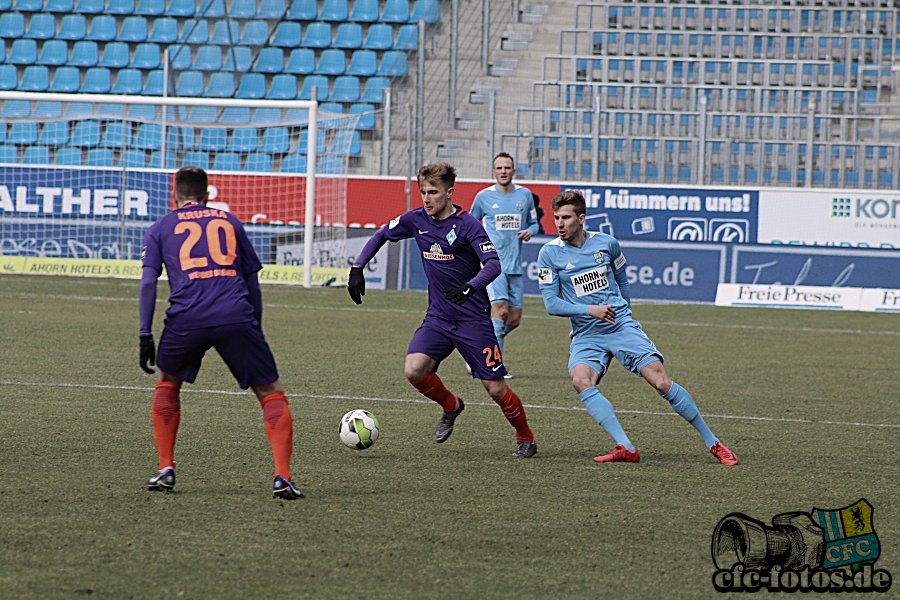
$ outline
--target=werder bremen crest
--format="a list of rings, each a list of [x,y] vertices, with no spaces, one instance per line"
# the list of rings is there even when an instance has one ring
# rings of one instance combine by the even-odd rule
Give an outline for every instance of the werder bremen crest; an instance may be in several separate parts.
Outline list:
[[[825,542],[822,567],[826,569],[850,566],[854,572],[864,563],[874,563],[880,555],[880,544],[874,529],[872,518],[874,509],[864,498],[854,504],[841,509],[831,510],[813,509],[811,514],[813,521],[823,529]]]

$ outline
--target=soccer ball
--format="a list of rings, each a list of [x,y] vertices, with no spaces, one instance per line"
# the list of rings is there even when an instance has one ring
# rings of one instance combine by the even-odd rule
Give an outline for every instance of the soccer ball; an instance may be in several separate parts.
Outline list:
[[[363,409],[356,409],[348,412],[341,418],[339,433],[341,441],[348,447],[363,450],[371,447],[379,437],[379,424],[377,418],[371,413]]]

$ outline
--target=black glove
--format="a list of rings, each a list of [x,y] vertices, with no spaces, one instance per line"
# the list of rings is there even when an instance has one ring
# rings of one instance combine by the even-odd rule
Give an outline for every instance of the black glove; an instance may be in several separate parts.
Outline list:
[[[454,289],[445,290],[444,295],[445,299],[455,303],[461,305],[472,296],[472,292],[476,289],[470,284],[464,284],[464,285]]]
[[[155,366],[155,358],[156,352],[154,340],[152,335],[140,335],[140,366],[147,374],[154,374],[156,371],[148,367],[148,364]]]
[[[348,292],[353,301],[357,304],[361,304],[362,300],[361,296],[365,295],[365,278],[363,268],[355,266],[350,269],[348,285]]]

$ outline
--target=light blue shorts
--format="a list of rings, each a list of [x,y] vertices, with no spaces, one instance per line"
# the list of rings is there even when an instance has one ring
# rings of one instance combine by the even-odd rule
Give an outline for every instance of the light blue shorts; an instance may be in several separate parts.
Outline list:
[[[522,308],[523,304],[523,294],[524,284],[522,275],[509,275],[502,273],[487,286],[488,295],[491,303],[507,302],[511,307],[518,308]]]
[[[571,341],[568,367],[569,372],[576,364],[584,364],[595,370],[602,379],[614,356],[626,369],[638,375],[643,368],[656,361],[663,361],[663,357],[654,344],[646,335],[638,321],[630,319],[621,323],[613,332],[594,335],[578,335]]]

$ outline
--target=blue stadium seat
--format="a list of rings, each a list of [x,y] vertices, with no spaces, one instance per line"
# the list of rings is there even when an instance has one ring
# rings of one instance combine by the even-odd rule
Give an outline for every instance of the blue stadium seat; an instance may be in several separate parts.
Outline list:
[[[154,17],[163,15],[165,11],[165,0],[139,0],[135,12],[136,15],[147,16],[154,16]]]
[[[132,15],[135,10],[135,4],[134,0],[109,0],[103,14],[107,14],[119,16],[123,16]]]
[[[0,65],[0,90],[7,91],[14,90],[18,83],[18,72],[16,67],[12,65]]]
[[[392,48],[394,43],[393,30],[390,25],[382,24],[375,24],[368,27],[366,39],[362,47],[371,50],[388,50]]]
[[[144,150],[157,150],[161,148],[162,132],[161,126],[155,123],[143,123],[139,125],[133,146],[134,148]]]
[[[23,155],[22,164],[37,164],[44,165],[51,164],[50,159],[49,148],[42,146],[32,146],[26,148]]]
[[[272,172],[273,168],[273,164],[272,157],[268,154],[255,152],[247,155],[244,167],[244,171],[257,172]]]
[[[292,0],[290,9],[286,17],[288,20],[301,21],[313,21],[318,17],[317,0]]]
[[[364,77],[374,76],[377,71],[377,56],[375,52],[371,50],[357,50],[352,53],[350,64],[346,72],[349,75]]]
[[[47,0],[43,10],[49,13],[57,13],[65,15],[74,12],[74,0]]]
[[[33,110],[32,116],[36,118],[47,119],[56,119],[61,117],[63,113],[61,102],[51,101],[39,101],[35,103]]]
[[[143,87],[143,79],[141,71],[134,69],[120,69],[116,75],[115,82],[111,90],[111,94],[139,95]]]
[[[229,46],[236,45],[240,39],[240,27],[239,23],[234,21],[220,20],[215,23],[212,34],[209,39],[209,44],[224,46]]]
[[[224,65],[222,70],[241,72],[246,72],[250,70],[252,62],[252,52],[250,48],[245,46],[234,46],[226,49]]]
[[[315,53],[312,49],[299,48],[292,50],[287,63],[283,72],[297,75],[304,75],[312,73],[315,68]]]
[[[265,47],[260,50],[255,64],[252,69],[253,72],[272,74],[276,74],[281,73],[284,69],[284,54],[282,48],[269,47]]]
[[[117,41],[125,42],[138,43],[146,41],[148,36],[148,24],[146,18],[139,16],[128,16],[122,22],[121,29],[117,37]]]
[[[48,92],[67,93],[77,92],[81,85],[81,70],[77,67],[59,67],[53,74],[53,80],[47,90]]]
[[[343,161],[342,157],[329,155],[327,156],[322,156],[317,158],[316,169],[317,173],[335,175],[343,174]]]
[[[216,154],[213,165],[213,170],[226,171],[241,171],[241,160],[239,154],[230,152],[221,152]]]
[[[281,172],[288,173],[307,173],[308,168],[307,163],[307,158],[305,155],[295,154],[291,154],[284,157],[281,167]]]
[[[262,46],[268,43],[269,34],[267,22],[259,20],[247,22],[244,26],[242,35],[239,44],[243,46]]]
[[[30,101],[26,100],[6,100],[0,110],[0,118],[10,118],[14,119],[28,117],[31,115],[32,106]]]
[[[218,121],[218,108],[209,106],[196,106],[191,108],[189,113],[185,116],[185,109],[180,107],[179,111],[186,123],[205,124],[211,124]]]
[[[47,91],[50,85],[49,76],[49,70],[46,66],[32,65],[25,68],[22,78],[17,89],[20,91],[39,92]]]
[[[109,15],[100,15],[95,17],[91,20],[91,24],[86,39],[101,42],[106,42],[114,40],[117,34],[116,18]]]
[[[94,114],[94,109],[92,103],[82,102],[68,102],[65,107],[65,118],[72,120],[77,120],[89,117]]]
[[[153,70],[148,73],[145,82],[141,95],[152,96],[163,96],[164,70]]]
[[[262,0],[257,13],[257,17],[261,19],[276,21],[283,19],[286,13],[286,7],[285,0]]]
[[[322,49],[330,47],[332,42],[331,29],[331,25],[323,22],[313,22],[306,27],[306,31],[301,46],[301,47]]]
[[[7,127],[6,123],[0,123],[0,143],[4,143],[6,141]]]
[[[86,19],[83,15],[69,14],[65,14],[61,20],[59,29],[55,39],[69,41],[78,41],[85,38],[87,31]]]
[[[440,18],[440,13],[437,0],[415,0],[412,16],[410,18],[410,22],[416,23],[423,18],[427,24],[433,24],[439,22]]]
[[[161,63],[161,55],[159,46],[154,43],[144,43],[136,45],[129,67],[136,69],[150,70],[159,68]]]
[[[361,153],[360,131],[343,129],[336,131],[330,152],[335,155],[342,156],[359,156]]]
[[[129,45],[123,42],[106,43],[98,66],[113,69],[120,69],[128,66],[129,60]]]
[[[346,69],[346,56],[343,50],[329,48],[322,51],[317,67],[314,73],[324,75],[329,75],[333,76],[342,75]]]
[[[170,62],[170,66],[172,70],[180,71],[190,69],[192,64],[191,47],[184,44],[176,44],[168,47],[168,54]]]
[[[13,42],[8,58],[7,56],[7,64],[29,65],[34,64],[37,59],[37,44],[35,40],[27,39],[18,39]]]
[[[408,71],[407,56],[405,52],[397,51],[386,51],[382,57],[381,63],[377,73],[378,76],[389,77],[401,77],[406,75]]]
[[[376,125],[375,114],[375,109],[374,105],[367,103],[355,103],[350,107],[349,114],[359,114],[360,116],[355,129],[368,130],[374,129]]]
[[[235,82],[233,73],[229,72],[217,72],[210,75],[205,96],[213,98],[230,98],[234,96],[235,90]]]
[[[7,13],[0,16],[0,38],[15,39],[21,38],[25,33],[25,22],[24,15],[17,13]]]
[[[342,22],[347,20],[349,16],[348,0],[324,0],[323,6],[318,18],[321,21],[327,21]]]
[[[344,127],[346,122],[342,116],[344,112],[343,107],[340,103],[332,102],[320,103],[319,110],[320,128],[333,129]],[[330,118],[332,115],[340,115],[340,118]],[[327,112],[329,119],[324,118]]]
[[[43,0],[14,0],[13,10],[20,12],[40,12],[43,8]]]
[[[196,7],[194,0],[170,0],[169,5],[163,14],[166,16],[175,17],[192,17],[195,15]]]
[[[19,145],[32,145],[36,143],[38,134],[38,129],[36,123],[15,122],[11,124],[7,138],[7,143]]]
[[[287,110],[284,118],[284,122],[292,126],[307,126],[309,122],[309,110],[304,108],[293,108]]]
[[[246,107],[225,107],[219,120],[221,124],[240,125],[247,124],[250,122],[251,112],[250,108]]]
[[[125,108],[124,104],[114,103],[116,104],[106,103],[98,104],[97,110],[98,116],[103,120],[122,120],[125,116]]]
[[[228,10],[228,16],[233,19],[254,19],[256,16],[257,8],[255,0],[232,0],[230,7]]]
[[[292,75],[288,74],[280,74],[272,77],[270,88],[265,99],[292,100],[297,98],[297,90],[298,90],[296,78]]]
[[[295,48],[301,38],[301,24],[293,21],[281,21],[276,27],[270,46],[282,48]]]
[[[104,148],[93,148],[88,150],[86,162],[85,161],[86,166],[103,167],[111,167],[115,166],[114,159],[114,154],[113,150]]]
[[[41,40],[48,40],[54,38],[56,34],[56,18],[53,14],[40,13],[32,15],[25,37],[30,39]]]
[[[79,121],[75,123],[75,127],[70,138],[69,145],[73,146],[93,148],[98,146],[100,142],[100,124],[96,121]]]
[[[362,26],[356,23],[341,23],[338,27],[332,47],[335,48],[355,50],[361,47],[363,39],[362,32]]]
[[[226,10],[224,0],[202,0],[196,15],[202,17],[209,19],[218,19],[226,16]]]
[[[192,69],[199,71],[216,71],[220,70],[223,64],[222,57],[222,50],[220,46],[207,45],[198,48],[193,62]]]
[[[231,152],[247,153],[256,151],[258,144],[258,130],[255,128],[236,128],[233,132],[229,141],[226,149]]]
[[[393,47],[394,50],[409,51],[415,51],[417,48],[417,25],[411,25],[404,25],[399,28],[397,39]]]
[[[198,97],[204,95],[204,86],[203,73],[196,71],[184,71],[178,75],[176,86],[176,95],[181,96]]]
[[[43,45],[41,49],[40,54],[37,60],[37,65],[56,66],[64,65],[68,59],[68,44],[62,40],[48,40]]]
[[[259,151],[271,154],[284,154],[288,152],[290,147],[290,141],[289,132],[286,127],[271,127],[264,130],[262,139],[258,149]]]
[[[319,75],[311,75],[304,78],[302,88],[297,98],[301,100],[312,100],[312,88],[316,86],[316,100],[323,101],[327,99],[329,91],[329,82],[327,77]]]
[[[265,98],[266,92],[266,87],[265,76],[257,73],[247,73],[242,76],[235,97],[241,99],[260,99]]]
[[[101,143],[101,147],[121,149],[131,145],[131,129],[130,124],[119,121],[108,122]]]
[[[383,101],[383,90],[391,87],[390,82],[387,78],[381,77],[371,77],[366,81],[366,85],[363,93],[360,99],[362,101],[377,104],[381,104]]]
[[[165,158],[165,164],[163,164],[162,152],[158,150],[151,153],[149,164],[148,163],[149,168],[157,168],[174,169],[179,165],[177,164],[175,154],[167,151]]]
[[[9,164],[19,164],[19,157],[18,148],[11,145],[2,145],[0,148],[0,163]]]
[[[189,19],[184,22],[179,41],[189,44],[198,45],[207,43],[209,38],[209,25],[208,21],[204,20]]]
[[[298,143],[296,153],[301,154],[307,154],[308,146],[308,129],[302,129]],[[324,154],[326,150],[326,141],[322,131],[317,131],[316,142],[316,154],[319,155]]]
[[[336,78],[330,95],[329,100],[333,102],[354,102],[358,100],[360,95],[360,91],[359,78],[352,75],[345,75]]]
[[[75,43],[70,57],[66,65],[77,67],[91,67],[96,66],[99,61],[99,55],[98,44],[93,41],[80,41]]]
[[[258,108],[254,110],[251,122],[255,125],[264,126],[278,124],[282,122],[282,110],[279,108]]]
[[[384,23],[406,23],[410,21],[410,13],[409,0],[386,0],[383,12],[381,16],[380,21]]]
[[[355,0],[352,14],[350,16],[349,20],[353,22],[364,23],[373,23],[379,20],[379,9],[378,0]]]
[[[178,38],[178,25],[176,19],[167,17],[155,19],[147,41],[159,44],[170,44],[176,42]]]
[[[142,150],[136,150],[130,149],[120,153],[118,166],[123,166],[133,168],[146,168],[146,153]]]
[[[200,134],[200,138],[196,148],[199,150],[217,152],[221,152],[225,150],[227,143],[227,130],[223,128],[203,128]]]
[[[70,166],[82,166],[82,152],[80,148],[70,147],[65,147],[63,148],[58,148],[55,153],[53,162],[55,165]]]
[[[157,106],[153,105],[137,104],[132,104],[128,110],[128,116],[129,120],[133,120],[147,122],[153,122],[158,119],[159,111]]]

